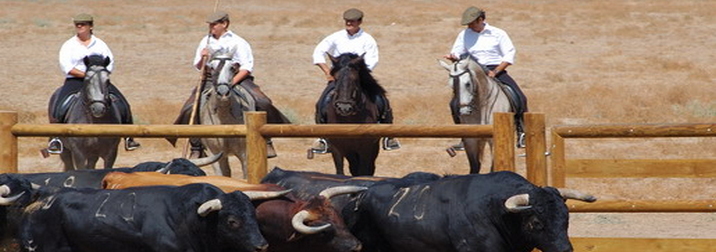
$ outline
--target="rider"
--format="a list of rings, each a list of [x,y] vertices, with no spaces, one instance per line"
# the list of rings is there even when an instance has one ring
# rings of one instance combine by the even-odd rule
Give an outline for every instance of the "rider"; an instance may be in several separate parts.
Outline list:
[[[326,123],[325,112],[324,110],[330,99],[328,94],[335,88],[334,83],[334,77],[331,75],[330,70],[326,63],[325,54],[330,53],[334,58],[346,53],[352,53],[363,56],[366,66],[372,71],[378,63],[379,57],[379,53],[377,44],[374,38],[359,27],[362,24],[363,12],[354,8],[346,10],[343,14],[343,18],[345,22],[345,29],[336,32],[323,39],[315,48],[313,54],[313,63],[321,69],[328,83],[316,105],[316,123],[321,124]],[[392,111],[386,97],[380,95],[376,100],[381,110],[380,114],[379,123],[384,123],[391,124],[393,121]],[[396,139],[389,137],[383,138],[383,149],[388,150],[400,149],[400,144]],[[314,145],[313,150],[319,153],[327,153],[329,148],[324,138],[319,138]]]
[[[212,56],[212,53],[221,52],[232,52],[231,59],[240,65],[237,72],[232,81],[232,85],[239,84],[245,89],[254,97],[257,111],[267,111],[267,122],[274,124],[291,122],[277,108],[273,106],[272,102],[260,89],[253,81],[254,77],[251,74],[254,64],[254,60],[251,48],[248,42],[230,30],[229,29],[230,21],[228,13],[222,11],[218,11],[206,17],[206,23],[209,23],[210,34],[202,38],[196,50],[193,65],[196,69],[201,70],[203,65],[208,65],[210,60],[204,60]],[[192,93],[183,106],[179,116],[175,121],[175,124],[188,124],[192,109],[196,93],[196,86],[192,91]],[[201,156],[201,152],[203,148],[198,138],[192,138],[190,141],[192,148],[191,157]],[[210,86],[212,81],[211,72],[205,69],[204,76],[205,76],[202,90]],[[277,156],[271,141],[267,140],[268,147],[267,154],[269,158]],[[199,123],[199,111],[197,108],[194,122]]]
[[[462,25],[467,25],[468,28],[459,33],[455,41],[450,54],[444,56],[444,58],[454,61],[458,60],[461,55],[468,54],[490,70],[487,74],[491,77],[496,78],[511,88],[519,96],[521,108],[517,109],[516,114],[518,137],[518,147],[524,148],[524,131],[522,125],[522,119],[523,113],[528,111],[526,97],[517,84],[509,75],[505,69],[514,63],[516,51],[511,40],[506,32],[485,22],[486,17],[484,11],[476,7],[469,7],[464,12],[462,16]],[[459,119],[457,116],[457,110],[455,102],[451,102],[451,109],[455,123],[459,123]]]
[[[55,104],[51,104],[51,112],[49,113],[50,123],[65,123],[64,113],[64,109],[60,107],[71,94],[79,92],[83,85],[85,75],[86,67],[83,60],[86,56],[95,55],[99,55],[110,58],[110,63],[106,69],[111,72],[113,69],[114,58],[112,52],[104,41],[93,35],[93,18],[91,15],[82,13],[75,16],[73,19],[76,35],[64,42],[59,52],[59,60],[60,68],[66,76],[64,83],[65,84],[55,91],[58,95]],[[115,86],[109,83],[109,93],[115,95],[118,99],[113,105],[120,106],[121,124],[133,124],[133,120],[129,104],[126,99]],[[50,140],[47,149],[49,153],[57,154],[62,151],[62,142],[56,137]],[[130,151],[139,148],[140,144],[128,136],[125,140],[125,150]]]

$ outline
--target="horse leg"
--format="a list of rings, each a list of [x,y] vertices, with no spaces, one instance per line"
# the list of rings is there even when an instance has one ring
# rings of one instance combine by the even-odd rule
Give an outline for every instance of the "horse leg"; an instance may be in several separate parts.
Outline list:
[[[247,179],[248,178],[247,169],[247,159],[246,152],[245,152],[239,155],[238,153],[236,156],[239,160],[240,160],[242,168],[243,179]]]
[[[75,167],[73,159],[73,155],[71,150],[67,148],[65,148],[63,152],[60,155],[60,157],[64,165],[64,170],[65,172],[73,170],[75,170]]]
[[[334,163],[336,170],[336,174],[340,175],[344,175],[344,158],[342,154],[336,150],[334,148],[332,151],[332,155]]]
[[[464,138],[463,141],[469,164],[470,168],[470,174],[478,174],[481,168],[481,160],[482,152],[480,148],[479,140],[474,138]]]
[[[220,176],[222,176],[231,177],[231,173],[229,165],[228,156],[224,156],[217,162],[211,165],[214,169],[215,175]]]
[[[109,152],[108,155],[107,155],[102,158],[104,162],[104,169],[111,169],[116,160],[117,156],[117,148],[115,148]]]

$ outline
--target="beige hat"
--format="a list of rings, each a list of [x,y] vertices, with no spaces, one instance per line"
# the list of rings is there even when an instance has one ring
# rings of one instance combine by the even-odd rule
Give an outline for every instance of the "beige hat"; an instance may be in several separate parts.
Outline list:
[[[467,25],[474,21],[479,17],[485,14],[483,10],[473,6],[472,6],[468,8],[463,12],[461,24],[463,25]]]
[[[93,18],[91,15],[84,13],[82,13],[77,15],[73,18],[73,22],[76,23],[93,22]]]
[[[213,23],[223,21],[228,21],[229,19],[229,14],[223,11],[218,11],[214,13],[213,13],[208,16],[207,15],[206,22],[209,23]]]
[[[351,9],[346,10],[343,15],[343,19],[346,20],[358,20],[363,18],[363,12],[355,8],[351,8]]]

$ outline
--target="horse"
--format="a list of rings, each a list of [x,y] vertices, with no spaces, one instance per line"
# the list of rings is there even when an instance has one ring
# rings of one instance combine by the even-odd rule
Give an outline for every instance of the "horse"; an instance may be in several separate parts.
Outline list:
[[[440,65],[449,72],[449,78],[448,82],[453,88],[453,101],[458,101],[459,119],[459,124],[477,124],[488,125],[493,124],[493,113],[498,112],[511,112],[512,108],[508,97],[501,87],[498,80],[487,75],[488,70],[471,57],[467,56],[463,56],[458,60],[451,64],[439,60]],[[479,173],[481,166],[481,160],[486,152],[485,148],[488,144],[491,150],[493,146],[493,139],[477,138],[461,138],[464,145],[470,167],[470,173]],[[491,166],[491,171],[495,168]]]
[[[363,56],[348,53],[335,57],[329,56],[332,62],[331,74],[335,79],[333,91],[329,94],[330,102],[326,109],[326,123],[331,124],[351,123],[349,124],[378,123],[380,113],[376,98],[386,92],[372,76],[364,61]],[[354,176],[373,175],[375,171],[375,161],[379,153],[379,138],[368,137],[370,138],[327,138],[329,149],[332,155],[337,174],[344,175],[344,158],[348,160],[350,173]]]
[[[67,110],[64,121],[69,124],[121,124],[121,113],[113,103],[109,92],[110,74],[106,67],[110,64],[110,58],[98,55],[92,55],[82,59],[87,67],[82,87]],[[64,145],[64,149],[60,155],[65,171],[80,169],[94,169],[100,157],[104,160],[104,169],[112,168],[117,156],[120,137],[61,137],[60,139]],[[59,91],[50,98],[49,111],[60,109],[54,107]]]
[[[209,66],[212,72],[212,77],[211,86],[202,93],[200,111],[200,124],[207,125],[245,124],[243,111],[256,111],[256,106],[254,98],[242,87],[237,84],[232,86],[232,80],[239,67],[238,63],[234,61],[228,56],[223,55],[213,56]],[[243,136],[233,138],[201,138],[202,143],[212,154],[224,153],[217,163],[212,164],[215,174],[223,176],[231,177],[231,171],[228,158],[232,154],[241,161],[244,180],[247,176],[247,165],[246,140]]]

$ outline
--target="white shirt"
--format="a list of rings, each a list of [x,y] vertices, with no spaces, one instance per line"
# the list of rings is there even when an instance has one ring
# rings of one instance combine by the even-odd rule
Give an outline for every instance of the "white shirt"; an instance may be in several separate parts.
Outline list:
[[[345,53],[353,53],[359,55],[365,53],[364,60],[367,66],[370,70],[374,69],[378,62],[379,58],[378,46],[374,38],[369,34],[360,29],[357,33],[351,36],[345,29],[327,36],[319,43],[314,50],[313,55],[313,64],[326,63],[325,56],[326,53],[330,53],[333,57],[337,57]]]
[[[212,36],[208,35],[201,40],[199,45],[197,48],[193,64],[194,68],[200,61],[202,56],[201,55],[202,50],[207,47],[207,40],[209,40],[209,55],[211,56],[218,51],[222,54],[230,54],[233,61],[240,63],[240,70],[246,70],[252,73],[254,65],[254,60],[250,44],[245,40],[231,31],[227,31],[217,39]],[[205,62],[208,66],[209,61]]]
[[[502,62],[507,62],[513,65],[516,52],[514,45],[505,31],[485,23],[484,29],[479,33],[469,28],[462,31],[455,40],[451,53],[454,56],[459,58],[463,54],[468,53],[473,57],[477,59],[478,63],[485,65],[498,65]]]
[[[104,41],[93,35],[91,35],[90,42],[88,46],[83,45],[77,36],[75,35],[63,44],[59,52],[59,63],[61,70],[66,76],[66,78],[75,78],[68,73],[74,68],[83,72],[86,72],[86,67],[83,61],[84,57],[92,55],[99,55],[110,58],[110,64],[106,67],[110,72],[113,70],[114,60],[112,52]]]

